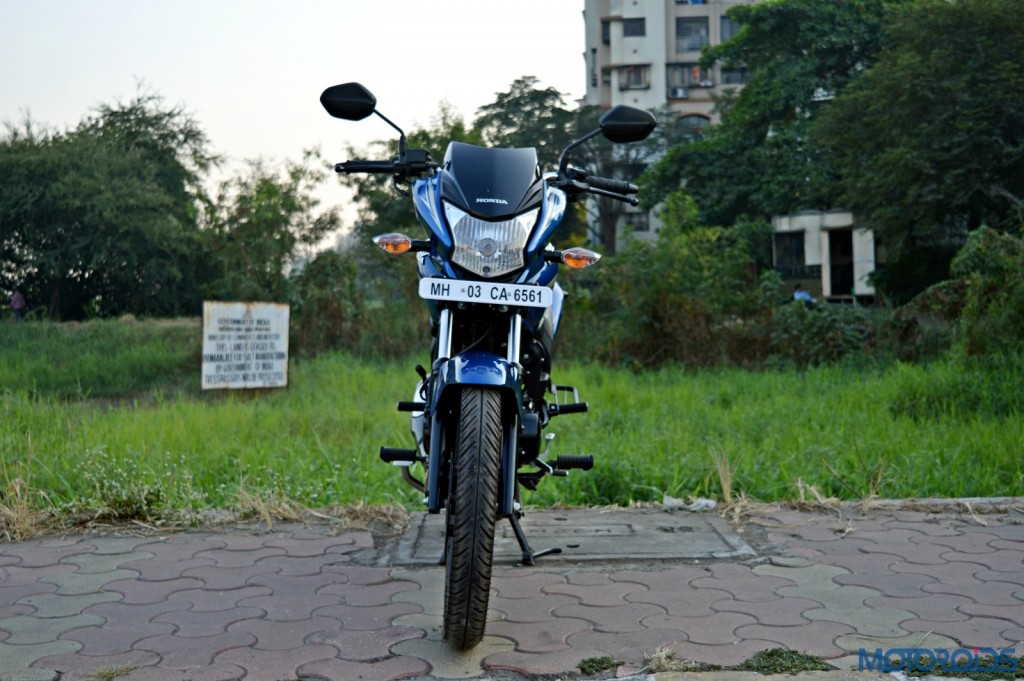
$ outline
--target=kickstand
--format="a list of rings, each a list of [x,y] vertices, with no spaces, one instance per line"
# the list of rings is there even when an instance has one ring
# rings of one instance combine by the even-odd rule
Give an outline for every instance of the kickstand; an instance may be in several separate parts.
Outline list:
[[[520,513],[516,512],[507,516],[512,526],[513,530],[522,552],[522,557],[521,564],[531,566],[535,564],[535,559],[547,555],[562,553],[562,549],[557,547],[545,549],[537,552],[533,552],[528,543],[519,522]]]

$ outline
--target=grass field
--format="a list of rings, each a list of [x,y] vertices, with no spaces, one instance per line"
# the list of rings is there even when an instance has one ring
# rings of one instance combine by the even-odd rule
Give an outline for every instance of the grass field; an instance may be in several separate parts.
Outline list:
[[[151,517],[184,509],[233,506],[241,494],[284,499],[315,507],[355,503],[396,503],[415,509],[418,495],[400,480],[399,471],[376,458],[379,445],[410,446],[407,416],[393,410],[396,400],[409,399],[416,380],[412,362],[378,362],[335,353],[291,364],[289,388],[265,392],[198,392],[199,330],[196,321],[160,322],[108,321],[74,325],[0,323],[0,491],[6,485],[7,506],[16,494],[38,507],[58,507],[96,514]],[[760,500],[795,499],[808,484],[824,495],[844,498],[1001,496],[1024,494],[1024,417],[1017,411],[959,410],[956,400],[922,411],[913,409],[913,396],[939,380],[956,387],[961,378],[951,364],[928,366],[894,365],[881,370],[849,366],[797,371],[739,371],[690,372],[673,368],[641,373],[580,363],[556,369],[555,382],[578,385],[592,412],[554,420],[555,453],[592,453],[597,461],[593,471],[545,481],[526,501],[533,504],[620,504],[671,497],[745,495]]]

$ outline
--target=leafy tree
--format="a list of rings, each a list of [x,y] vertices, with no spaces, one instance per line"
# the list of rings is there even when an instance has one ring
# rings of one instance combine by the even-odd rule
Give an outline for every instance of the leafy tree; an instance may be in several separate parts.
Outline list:
[[[314,165],[318,158],[318,152],[308,150],[300,162],[288,161],[281,169],[271,168],[263,161],[251,161],[247,173],[222,182],[216,203],[206,217],[205,242],[217,265],[220,274],[208,285],[206,293],[214,298],[227,299],[285,301],[288,296],[288,271],[304,246],[310,250],[332,231],[341,227],[335,211],[317,212],[319,201],[312,193],[325,176],[327,171]]]
[[[830,152],[832,167],[840,169],[838,186],[842,203],[856,212],[864,225],[872,227],[885,247],[888,260],[882,283],[904,298],[945,277],[950,260],[969,232],[984,224],[1000,230],[1019,231],[1024,224],[1024,56],[1024,12],[1018,0],[921,0],[894,10],[887,28],[888,46],[873,65],[836,100],[814,128],[815,140]]]
[[[198,301],[196,216],[202,176],[217,159],[209,152],[207,138],[196,122],[181,107],[167,107],[158,95],[140,94],[128,102],[103,106],[68,133],[40,130],[27,121],[21,127],[9,126],[0,141],[0,244],[5,266],[1,274],[9,286],[22,285],[37,306],[45,302],[50,318],[82,318],[88,314],[114,315],[124,313],[166,315],[194,309]]]
[[[751,79],[739,93],[730,93],[717,102],[722,124],[709,128],[698,143],[676,145],[644,178],[649,202],[658,203],[683,183],[696,200],[707,223],[731,225],[742,215],[765,218],[798,210],[831,207],[830,167],[821,163],[820,151],[809,141],[809,126],[821,110],[872,63],[883,44],[886,7],[899,0],[780,0],[752,5],[736,5],[727,14],[744,27],[732,40],[705,49],[702,66],[720,61],[725,68],[747,67]]]

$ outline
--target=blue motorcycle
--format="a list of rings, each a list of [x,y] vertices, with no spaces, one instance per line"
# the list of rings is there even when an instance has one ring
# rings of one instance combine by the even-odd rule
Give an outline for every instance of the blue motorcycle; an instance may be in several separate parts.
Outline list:
[[[429,238],[420,241],[395,232],[374,237],[375,244],[390,254],[416,253],[420,294],[429,308],[433,341],[430,370],[417,367],[421,379],[410,401],[398,402],[398,410],[410,412],[415,448],[381,447],[380,458],[402,467],[404,479],[423,494],[428,513],[446,511],[444,637],[455,649],[472,649],[484,635],[490,587],[495,526],[499,518],[509,519],[526,564],[559,548],[533,552],[521,528],[520,488],[533,489],[546,475],[563,476],[571,469],[589,470],[594,464],[592,455],[562,455],[548,461],[542,433],[553,417],[588,411],[574,387],[551,383],[551,352],[563,307],[564,293],[555,281],[560,264],[577,269],[594,265],[601,256],[580,246],[559,252],[549,243],[571,203],[590,193],[637,204],[637,187],[627,182],[592,176],[569,164],[569,151],[599,134],[617,144],[644,140],[657,126],[652,114],[639,109],[619,105],[602,114],[598,128],[566,146],[556,171],[541,173],[534,148],[495,149],[451,141],[441,164],[433,162],[425,149],[408,148],[403,131],[376,110],[376,97],[358,82],[325,89],[320,101],[331,116],[358,122],[374,113],[399,132],[398,156],[386,161],[353,160],[335,165],[336,172],[390,174],[397,189],[410,197]],[[425,471],[422,481],[409,471],[418,462]]]

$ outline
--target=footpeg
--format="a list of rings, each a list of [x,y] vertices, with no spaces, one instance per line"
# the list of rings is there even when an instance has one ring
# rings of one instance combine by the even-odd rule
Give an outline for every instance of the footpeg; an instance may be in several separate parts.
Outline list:
[[[577,403],[561,404],[553,404],[548,406],[548,412],[549,416],[553,416],[577,413],[584,413],[588,411],[588,402],[575,402]]]
[[[594,459],[593,455],[560,455],[548,464],[555,470],[570,470],[574,469],[585,470],[591,470],[593,467]]]
[[[381,447],[379,455],[382,461],[400,465],[410,465],[421,460],[416,450],[412,449],[404,449],[389,447]]]

